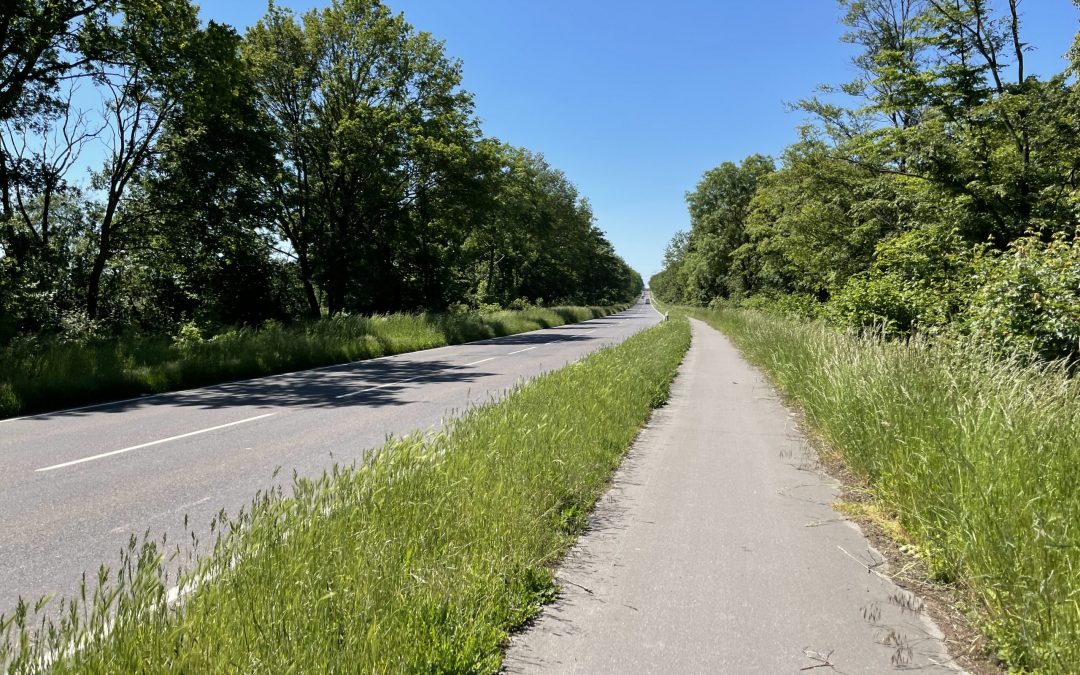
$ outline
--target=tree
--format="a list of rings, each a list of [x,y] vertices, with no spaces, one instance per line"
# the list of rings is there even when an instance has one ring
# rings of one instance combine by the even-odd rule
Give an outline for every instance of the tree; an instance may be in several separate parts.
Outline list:
[[[268,189],[276,169],[266,121],[257,108],[257,90],[240,56],[241,39],[231,27],[212,22],[193,35],[187,51],[191,74],[157,144],[157,158],[143,178],[146,199],[156,207],[146,232],[155,242],[148,252],[155,269],[169,271],[161,277],[161,295],[173,301],[168,311],[175,319],[196,318],[202,323],[256,323],[270,317],[283,318],[288,294],[274,291],[279,268],[274,262],[270,236],[272,195]]]
[[[290,254],[296,258],[311,315],[326,311],[394,309],[428,300],[425,294],[438,294],[433,273],[462,236],[448,194],[465,189],[476,179],[473,159],[479,131],[471,113],[471,96],[460,88],[460,65],[445,58],[441,43],[420,32],[375,0],[340,0],[327,9],[306,13],[301,26],[288,11],[275,7],[247,34],[245,52],[259,90],[262,108],[271,121],[279,165],[277,229]],[[428,289],[411,295],[411,282]]]
[[[134,328],[172,334],[180,322],[195,321],[204,327],[328,313],[443,309],[458,303],[507,305],[524,301],[606,302],[631,297],[641,280],[617,255],[594,221],[591,208],[569,180],[537,155],[482,138],[459,67],[430,34],[419,32],[377,0],[337,0],[300,18],[276,6],[242,39],[228,26],[201,23],[190,0],[12,0],[0,14],[0,341],[27,330],[86,336]],[[87,187],[78,180],[83,147],[92,145],[106,157]]]
[[[86,313],[91,320],[99,319],[102,281],[107,265],[121,247],[132,245],[138,229],[153,214],[153,206],[143,201],[125,199],[136,178],[153,161],[156,143],[166,127],[167,120],[179,110],[183,90],[191,76],[190,50],[198,30],[197,11],[187,0],[156,1],[152,0],[124,0],[117,23],[104,26],[94,36],[105,48],[106,57],[94,65],[93,78],[105,95],[105,136],[109,151],[105,167],[96,175],[94,187],[103,193],[104,203],[93,234],[94,253],[87,280]]]
[[[991,348],[1031,344],[1042,356],[1061,357],[1075,348],[1073,317],[1080,315],[1069,286],[1076,279],[1075,244],[1080,171],[1080,87],[1075,80],[1080,47],[1074,46],[1072,70],[1042,80],[1027,73],[1019,1],[992,3],[987,0],[839,0],[849,42],[861,48],[853,60],[859,77],[825,92],[849,96],[846,102],[810,100],[800,104],[815,120],[783,154],[780,169],[757,180],[745,215],[709,195],[744,194],[731,188],[737,167],[729,162],[706,174],[689,202],[692,225],[689,241],[675,240],[662,272],[652,280],[659,294],[699,303],[743,294],[806,294],[828,304],[822,314],[845,325],[884,327],[889,334],[968,332],[992,341]]]
[[[751,155],[738,165],[728,162],[706,172],[694,191],[687,194],[686,198],[690,214],[691,229],[682,266],[686,276],[686,298],[704,304],[714,297],[731,295],[745,290],[743,280],[731,272],[732,255],[745,242],[745,227],[751,201],[761,180],[774,170],[773,159],[760,155]]]
[[[86,42],[87,28],[101,19],[112,3],[90,0],[12,0],[0,6],[0,121],[20,131],[36,131],[63,112],[69,102],[57,97],[60,81],[88,64],[94,56],[94,51]],[[13,193],[20,181],[20,174],[6,148],[0,151],[0,219],[8,223],[14,212]],[[14,237],[9,229],[5,249],[10,247]]]
[[[0,332],[43,328],[54,321],[57,313],[69,299],[63,292],[69,267],[67,242],[81,219],[72,212],[74,192],[65,175],[77,161],[82,148],[97,127],[70,105],[72,92],[79,88],[78,79],[85,74],[85,67],[97,53],[86,37],[93,26],[101,22],[112,3],[74,0],[12,0],[0,6],[0,313],[7,328],[0,328]]]

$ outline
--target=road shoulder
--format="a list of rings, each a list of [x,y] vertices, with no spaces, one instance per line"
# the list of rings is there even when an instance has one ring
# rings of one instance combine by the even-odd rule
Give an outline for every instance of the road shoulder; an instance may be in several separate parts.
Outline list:
[[[813,451],[795,427],[795,420],[760,373],[747,364],[722,334],[693,320],[694,341],[674,383],[668,405],[654,413],[593,515],[588,529],[559,569],[560,598],[527,630],[512,638],[503,667],[508,673],[679,672],[797,672],[819,668],[854,673],[917,667],[929,672],[955,672],[936,627],[921,609],[921,601],[887,579],[888,565],[857,528],[830,508],[838,487],[816,464]]]

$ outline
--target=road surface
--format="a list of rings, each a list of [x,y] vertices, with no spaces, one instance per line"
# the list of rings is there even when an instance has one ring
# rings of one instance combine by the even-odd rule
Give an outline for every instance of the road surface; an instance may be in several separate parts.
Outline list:
[[[72,594],[83,571],[94,573],[101,563],[114,564],[131,533],[170,534],[170,542],[182,535],[185,515],[203,533],[221,508],[233,513],[251,501],[257,491],[291,479],[294,469],[300,476],[317,476],[335,463],[348,464],[361,457],[366,449],[381,446],[387,436],[434,428],[447,416],[499,395],[517,382],[560,367],[606,345],[617,343],[662,318],[650,305],[639,304],[622,313],[582,323],[467,344],[97,406],[0,421],[0,614],[11,610],[19,595],[32,600],[46,593]]]
[[[771,387],[718,332],[695,320],[693,343],[674,383],[669,404],[656,412],[590,520],[590,527],[559,570],[560,600],[545,610],[535,625],[512,640],[504,665],[507,673],[879,673],[911,667],[923,672],[953,672],[940,632],[919,609],[919,601],[883,576],[888,568],[858,530],[828,506],[836,497],[835,483],[819,471],[789,412],[781,405]]]

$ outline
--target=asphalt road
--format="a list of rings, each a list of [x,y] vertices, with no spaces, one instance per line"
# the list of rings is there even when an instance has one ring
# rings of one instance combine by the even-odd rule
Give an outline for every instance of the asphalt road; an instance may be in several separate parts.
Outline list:
[[[956,673],[940,632],[919,608],[919,600],[888,580],[889,566],[858,530],[829,507],[837,495],[836,484],[820,471],[792,416],[760,373],[748,365],[724,337],[707,325],[694,321],[694,341],[674,383],[668,405],[656,411],[590,519],[590,525],[559,571],[560,597],[530,628],[512,640],[504,664],[506,673],[882,673],[909,669],[937,673]]]
[[[315,477],[336,463],[349,464],[391,436],[433,428],[449,415],[497,396],[519,381],[563,366],[603,346],[618,343],[662,318],[650,305],[639,304],[621,313],[586,322],[490,340],[108,404],[0,422],[0,614],[13,607],[18,596],[34,599],[46,593],[71,594],[83,572],[94,573],[101,563],[113,564],[132,533],[170,534],[170,542],[182,535],[184,518],[205,533],[213,516],[222,509],[232,512],[249,503],[258,490],[291,481],[292,473]]]

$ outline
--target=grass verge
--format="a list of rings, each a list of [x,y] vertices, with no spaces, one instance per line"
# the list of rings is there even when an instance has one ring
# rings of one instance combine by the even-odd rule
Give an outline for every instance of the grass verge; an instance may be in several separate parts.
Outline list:
[[[727,333],[750,360],[764,368],[785,393],[801,404],[809,424],[842,454],[848,466],[870,482],[874,496],[894,512],[936,578],[963,586],[973,614],[1010,668],[1069,674],[1080,669],[1080,382],[1053,366],[1035,367],[1018,361],[996,360],[963,345],[933,346],[919,341],[889,342],[838,332],[821,324],[796,322],[751,311],[685,310]]]
[[[292,497],[277,491],[256,498],[247,512],[215,526],[220,535],[212,555],[180,580],[184,602],[169,603],[160,547],[147,542],[140,551],[135,545],[118,575],[103,574],[96,588],[62,604],[58,620],[38,620],[27,606],[0,623],[0,671],[6,666],[14,673],[35,672],[47,665],[58,673],[139,672],[497,672],[504,638],[554,595],[553,567],[583,528],[587,515],[652,408],[666,400],[669,385],[691,338],[686,320],[671,320],[518,388],[502,401],[470,411],[435,435],[394,440],[357,466],[333,471],[316,480],[295,479]]]
[[[556,307],[478,314],[395,314],[366,317],[342,315],[318,321],[288,325],[270,322],[259,328],[233,329],[204,340],[196,330],[183,331],[177,339],[137,336],[69,343],[39,339],[24,339],[0,349],[0,418],[70,407],[364,359],[514,334],[602,317],[623,307]]]

